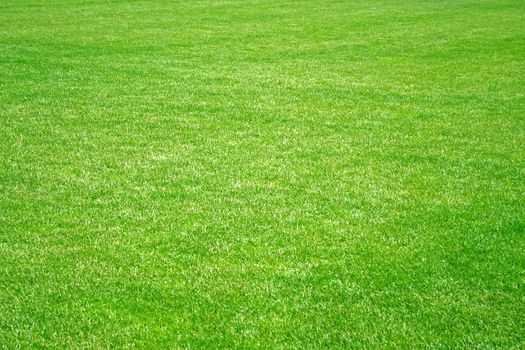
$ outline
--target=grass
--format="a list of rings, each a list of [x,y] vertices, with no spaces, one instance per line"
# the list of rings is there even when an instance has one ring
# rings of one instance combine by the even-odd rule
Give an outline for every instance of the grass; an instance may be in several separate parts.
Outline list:
[[[525,348],[525,2],[518,0],[223,1],[192,1],[1,0],[0,11],[0,348],[466,348]]]

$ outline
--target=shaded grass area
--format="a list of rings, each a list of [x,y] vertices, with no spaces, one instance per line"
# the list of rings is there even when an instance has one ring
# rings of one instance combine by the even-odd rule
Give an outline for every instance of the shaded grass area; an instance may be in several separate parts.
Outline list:
[[[447,347],[518,348],[525,346],[525,25],[525,4],[521,1],[297,1],[0,1],[0,343],[4,348],[27,347],[347,348]]]

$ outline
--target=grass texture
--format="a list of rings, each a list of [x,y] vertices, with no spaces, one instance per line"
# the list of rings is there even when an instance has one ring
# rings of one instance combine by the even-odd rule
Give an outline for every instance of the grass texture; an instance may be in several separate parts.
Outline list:
[[[0,0],[0,348],[244,348],[248,349],[409,348],[525,348],[525,2],[521,0],[397,0],[109,1],[87,0]]]

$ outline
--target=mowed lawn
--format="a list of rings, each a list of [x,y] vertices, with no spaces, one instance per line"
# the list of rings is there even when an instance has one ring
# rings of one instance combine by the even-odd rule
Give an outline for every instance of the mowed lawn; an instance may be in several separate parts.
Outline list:
[[[521,0],[326,0],[180,1],[0,0],[0,348],[244,348],[248,349],[411,348],[525,348],[525,2]]]

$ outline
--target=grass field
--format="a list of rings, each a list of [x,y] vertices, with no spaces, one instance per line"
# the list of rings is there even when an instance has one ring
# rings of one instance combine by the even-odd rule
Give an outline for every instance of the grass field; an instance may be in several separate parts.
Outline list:
[[[485,0],[197,1],[0,0],[0,348],[322,348],[525,348],[525,2],[521,0]]]

